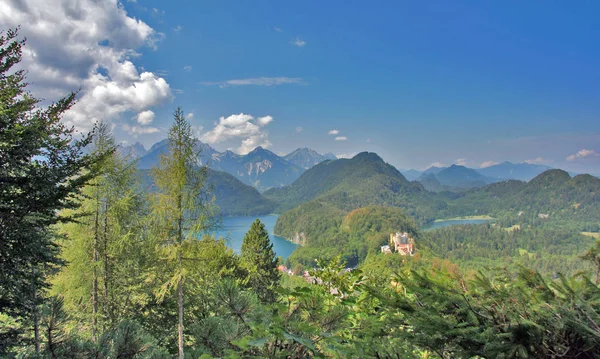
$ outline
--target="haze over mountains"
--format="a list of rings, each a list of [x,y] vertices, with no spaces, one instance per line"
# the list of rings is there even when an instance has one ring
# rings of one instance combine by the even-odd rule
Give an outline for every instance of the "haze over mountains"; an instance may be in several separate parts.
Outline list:
[[[307,170],[324,161],[338,159],[333,153],[321,154],[309,148],[300,148],[284,156],[280,156],[259,146],[244,156],[228,151],[220,152],[208,145],[198,141],[197,148],[200,153],[201,162],[209,165],[211,169],[228,173],[243,183],[263,192],[271,188],[277,188],[292,184],[297,179]],[[551,167],[536,164],[522,163],[517,164],[506,161],[502,163],[479,169],[474,169],[458,165],[452,165],[448,167],[430,167],[424,171],[412,170],[401,170],[402,175],[409,181],[419,181],[428,191],[439,192],[447,191],[460,192],[473,188],[479,188],[489,184],[511,179],[523,181],[528,181]],[[168,147],[168,141],[164,140],[154,144],[148,151],[139,143],[120,147],[120,151],[138,160],[137,165],[139,169],[149,169],[158,164],[160,154],[166,152]]]
[[[207,164],[211,169],[228,173],[247,185],[252,186],[260,191],[266,190],[273,187],[281,187],[292,183],[307,169],[322,161],[337,158],[332,154],[323,155],[307,148],[298,149],[283,157],[259,146],[244,156],[231,151],[219,152],[207,144],[197,141],[197,150],[200,154],[200,160],[202,164]],[[168,140],[164,140],[154,144],[147,152],[140,143],[129,146],[122,146],[119,150],[137,160],[137,165],[140,170],[150,169],[158,164],[160,156],[168,150]]]

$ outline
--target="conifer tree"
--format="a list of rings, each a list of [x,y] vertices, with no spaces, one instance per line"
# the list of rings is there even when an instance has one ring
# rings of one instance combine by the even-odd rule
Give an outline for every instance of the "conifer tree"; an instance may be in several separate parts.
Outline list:
[[[185,118],[182,110],[178,108],[174,114],[174,123],[169,131],[169,152],[161,156],[159,166],[153,169],[152,175],[157,189],[152,198],[152,221],[155,234],[158,241],[158,248],[165,260],[165,266],[163,270],[168,276],[165,282],[157,292],[159,298],[163,298],[175,288],[178,305],[178,358],[184,358],[184,284],[187,271],[184,265],[184,260],[193,260],[193,258],[184,258],[185,248],[192,246],[197,242],[198,234],[212,227],[215,219],[211,196],[205,187],[207,167],[200,164],[197,150],[196,141],[192,134],[191,126]]]
[[[144,197],[137,183],[136,170],[132,163],[115,151],[115,142],[106,124],[100,123],[94,132],[92,153],[102,153],[109,150],[113,153],[98,162],[98,175],[83,190],[83,196],[78,209],[64,211],[64,215],[78,217],[77,221],[58,226],[58,233],[65,237],[60,243],[63,249],[61,258],[68,264],[53,278],[53,292],[64,297],[65,308],[75,318],[91,324],[91,337],[97,339],[100,333],[109,328],[114,327],[124,314],[129,315],[137,297],[134,292],[146,270],[147,257],[153,253],[152,243],[142,238],[142,221],[145,210]]]
[[[275,256],[272,243],[270,241],[268,233],[263,223],[256,219],[249,230],[244,237],[241,250],[241,265],[247,272],[246,283],[250,288],[254,289],[259,298],[264,302],[274,302],[276,298],[274,290],[280,279],[280,273],[278,269],[278,260]]]
[[[83,150],[91,141],[90,134],[79,137],[74,129],[61,122],[62,115],[74,104],[76,94],[72,93],[47,107],[41,106],[39,101],[28,92],[25,80],[25,70],[12,71],[21,60],[24,41],[18,40],[18,30],[9,30],[0,34],[0,269],[0,312],[19,318],[31,318],[37,324],[37,310],[40,299],[39,290],[46,285],[45,280],[48,269],[59,263],[58,250],[50,229],[51,225],[68,218],[60,217],[59,210],[77,206],[75,199],[85,183],[96,175],[93,166],[96,160],[95,156],[83,154]]]

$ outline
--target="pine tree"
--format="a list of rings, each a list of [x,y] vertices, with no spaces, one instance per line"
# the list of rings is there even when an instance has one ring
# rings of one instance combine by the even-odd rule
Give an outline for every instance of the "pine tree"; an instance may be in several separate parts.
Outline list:
[[[241,266],[247,271],[246,284],[255,291],[259,298],[264,302],[274,302],[276,298],[274,290],[280,279],[280,273],[278,269],[278,260],[275,256],[272,243],[270,241],[268,233],[264,225],[257,218],[251,226],[250,230],[245,234],[242,245],[241,252]]]
[[[196,141],[193,136],[191,126],[185,118],[182,110],[178,108],[174,114],[174,123],[169,132],[169,152],[161,156],[158,168],[153,168],[153,178],[157,189],[152,198],[152,217],[153,227],[159,243],[158,247],[166,261],[164,271],[168,273],[168,278],[157,293],[161,299],[174,288],[176,290],[178,306],[178,358],[184,358],[184,284],[187,271],[184,265],[184,260],[195,260],[184,256],[185,247],[193,246],[197,239],[198,234],[205,231],[213,226],[215,218],[212,204],[214,202],[206,188],[206,177],[207,167],[200,164],[197,150]]]
[[[39,291],[46,285],[45,276],[49,269],[60,263],[57,246],[54,242],[50,227],[61,220],[69,220],[60,216],[58,210],[77,207],[76,197],[85,183],[95,176],[93,166],[97,159],[93,156],[83,154],[83,149],[92,141],[89,134],[76,139],[76,131],[61,122],[61,117],[75,102],[75,92],[45,108],[26,89],[25,70],[11,71],[21,60],[25,40],[19,42],[17,30],[9,30],[0,36],[0,269],[0,312],[22,318],[31,318],[33,323],[37,323],[38,306],[41,298]]]

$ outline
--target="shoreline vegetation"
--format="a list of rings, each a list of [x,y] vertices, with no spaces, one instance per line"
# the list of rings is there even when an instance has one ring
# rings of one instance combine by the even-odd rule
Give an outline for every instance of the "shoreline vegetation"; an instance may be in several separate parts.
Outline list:
[[[432,223],[436,223],[449,221],[470,220],[492,220],[496,219],[488,215],[480,215],[478,216],[469,216],[455,217],[449,218],[437,219],[432,222],[427,223],[429,224]]]

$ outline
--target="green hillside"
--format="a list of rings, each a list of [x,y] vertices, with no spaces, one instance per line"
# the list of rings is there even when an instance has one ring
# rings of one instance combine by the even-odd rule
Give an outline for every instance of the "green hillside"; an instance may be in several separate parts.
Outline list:
[[[222,215],[230,216],[262,215],[272,213],[275,208],[275,204],[261,195],[254,187],[245,184],[240,181],[229,173],[208,169],[208,182],[212,187],[212,191],[216,198],[216,203],[220,210]]]
[[[562,170],[553,169],[542,173],[527,183],[513,180],[501,182],[468,192],[462,197],[450,202],[446,214],[450,216],[457,215],[489,214],[493,216],[518,217],[529,220],[566,221],[573,223],[600,223],[600,179],[589,175],[578,175],[572,178],[568,173]]]
[[[275,204],[261,195],[256,189],[243,183],[233,176],[225,172],[213,170],[209,168],[207,171],[207,181],[215,198],[215,203],[219,208],[221,215],[228,216],[262,215],[272,213],[275,208]],[[139,170],[144,188],[151,192],[154,188],[150,174],[150,170]]]
[[[290,186],[266,191],[264,196],[279,204],[278,211],[282,212],[314,200],[343,211],[348,211],[370,205],[383,205],[402,208],[418,222],[425,222],[435,218],[437,211],[444,209],[446,205],[445,201],[438,196],[425,190],[421,184],[407,181],[405,177],[394,167],[386,163],[375,153],[363,152],[350,159],[341,159],[323,162],[306,171],[301,177]]]
[[[381,245],[387,244],[390,233],[398,231],[407,232],[417,239],[420,235],[416,223],[400,208],[380,206],[369,206],[346,212],[318,201],[313,201],[298,207],[280,217],[275,228],[276,233],[287,234],[288,238],[294,238],[301,244],[288,259],[290,265],[314,266],[314,259],[341,255],[350,267],[363,261],[369,253],[379,253]]]

